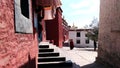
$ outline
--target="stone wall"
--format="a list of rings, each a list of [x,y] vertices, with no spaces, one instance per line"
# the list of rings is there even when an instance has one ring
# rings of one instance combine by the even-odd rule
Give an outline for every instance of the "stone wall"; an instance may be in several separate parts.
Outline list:
[[[120,60],[120,7],[117,6],[120,5],[120,0],[100,0],[100,22],[99,37],[99,45],[98,52],[98,56],[97,60],[101,62],[102,60],[102,64],[104,62],[109,64],[113,66],[115,68],[120,68],[120,64],[119,66]]]
[[[37,41],[36,37],[37,37],[36,33],[32,34],[27,34],[15,33],[15,26],[14,22],[15,24],[14,17],[14,1],[12,0],[0,0],[0,68],[31,68],[35,68],[35,61],[37,54]],[[29,66],[32,64],[32,66],[30,67]]]

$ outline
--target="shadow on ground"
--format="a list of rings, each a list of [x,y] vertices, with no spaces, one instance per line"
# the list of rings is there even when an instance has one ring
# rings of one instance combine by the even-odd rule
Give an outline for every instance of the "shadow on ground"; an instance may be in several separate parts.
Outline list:
[[[75,63],[73,63],[73,68],[80,68],[80,66]]]
[[[83,66],[80,68],[106,68],[104,66],[95,62],[94,63]]]
[[[106,66],[102,64],[95,62],[91,64],[90,64],[80,67],[81,68],[112,68],[110,66]]]
[[[78,64],[73,63],[73,68],[110,68],[112,67],[105,66],[101,64],[94,62],[94,63],[82,66],[76,65]]]

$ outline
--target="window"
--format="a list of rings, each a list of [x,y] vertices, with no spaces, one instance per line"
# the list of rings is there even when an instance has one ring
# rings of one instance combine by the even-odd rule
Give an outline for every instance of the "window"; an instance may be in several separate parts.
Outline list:
[[[31,12],[32,14],[32,10],[30,10],[28,9],[32,6],[30,6],[32,2],[30,1],[32,0],[14,0],[15,5],[14,3],[15,11],[14,9],[15,16],[15,20],[14,18],[15,22],[15,33],[23,33],[24,34],[29,33],[33,33],[33,27],[32,18],[30,14]]]
[[[87,39],[85,40],[86,44],[89,44],[89,39]]]
[[[76,43],[79,44],[80,44],[80,40],[76,40]]]
[[[88,37],[87,33],[86,35],[85,33],[85,37]]]
[[[29,1],[27,0],[21,0],[21,12],[25,17],[29,18]]]
[[[80,32],[77,32],[77,37],[80,37]]]

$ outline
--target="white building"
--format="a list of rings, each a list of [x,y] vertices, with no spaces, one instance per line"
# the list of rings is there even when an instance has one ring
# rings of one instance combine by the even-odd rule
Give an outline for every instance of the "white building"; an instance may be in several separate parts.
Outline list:
[[[89,39],[88,39],[87,35],[86,35],[88,30],[91,30],[89,29],[79,29],[75,28],[77,29],[70,29],[69,32],[69,39],[73,39],[74,45],[74,46],[79,47],[95,47],[93,45],[93,41]]]

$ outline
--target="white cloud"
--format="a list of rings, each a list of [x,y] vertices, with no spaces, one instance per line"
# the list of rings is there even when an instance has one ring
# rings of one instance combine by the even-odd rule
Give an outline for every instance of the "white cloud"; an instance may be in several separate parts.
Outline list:
[[[76,25],[80,28],[85,26],[86,25],[90,24],[93,18],[93,17],[97,17],[99,20],[99,1],[101,0],[74,0],[77,2],[71,2],[73,1],[70,2],[69,0],[69,4],[67,3],[66,5],[68,6],[64,9],[63,10],[64,13],[62,14],[64,14],[67,21],[70,25],[72,25],[74,21],[75,25]]]
[[[84,0],[83,1],[75,3],[70,4],[70,7],[73,9],[78,9],[86,7],[88,7],[90,4],[88,1]]]
[[[81,14],[84,15],[85,14],[85,15],[92,14],[94,13],[95,14],[95,13],[99,13],[99,0],[93,0],[92,2],[91,0],[83,0],[82,2],[76,4],[71,4],[71,8],[74,8],[72,9],[72,13],[70,13],[71,15],[81,15]],[[77,6],[75,7],[75,6]],[[86,8],[86,7],[88,7]],[[93,2],[94,1],[94,2]]]

